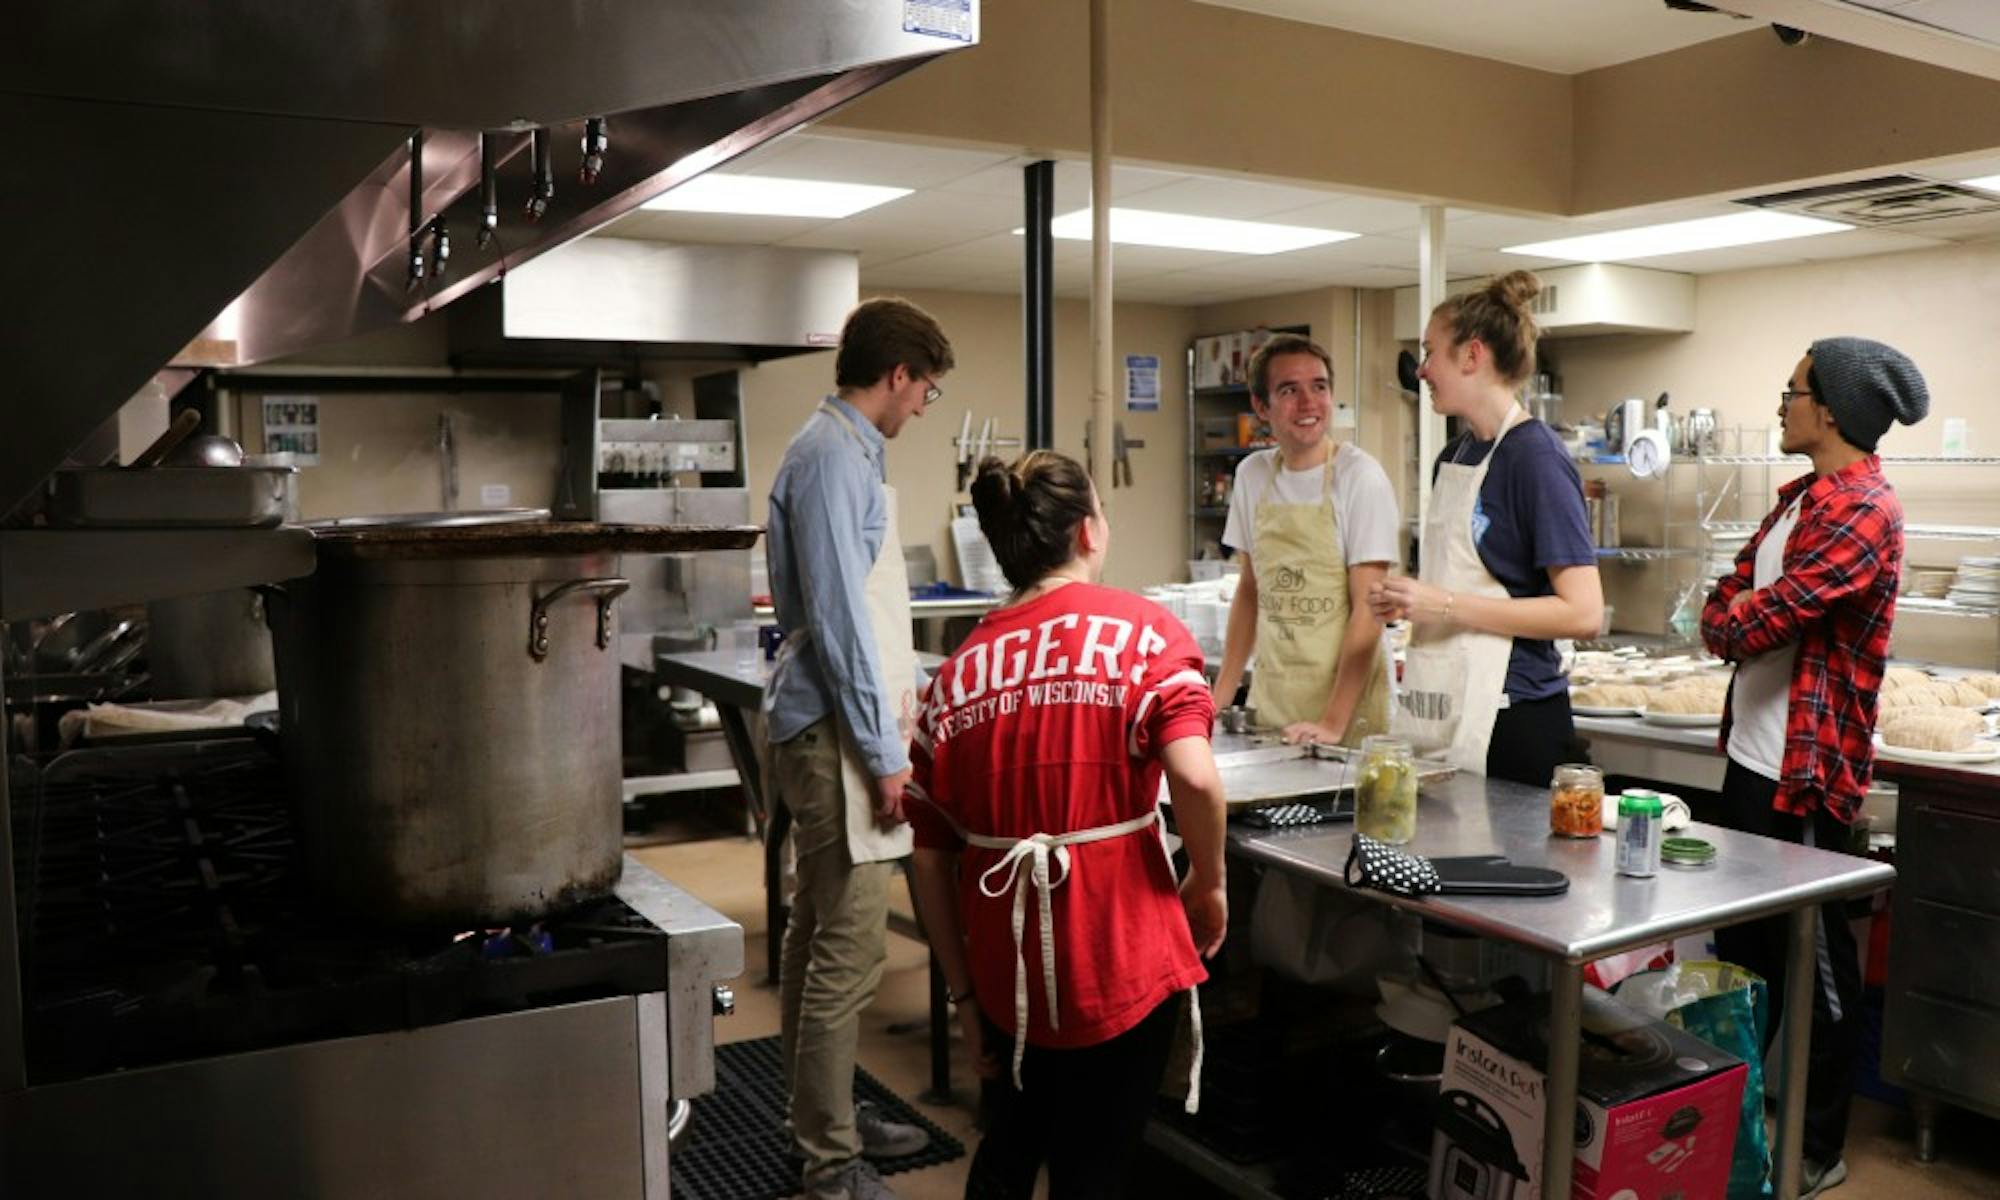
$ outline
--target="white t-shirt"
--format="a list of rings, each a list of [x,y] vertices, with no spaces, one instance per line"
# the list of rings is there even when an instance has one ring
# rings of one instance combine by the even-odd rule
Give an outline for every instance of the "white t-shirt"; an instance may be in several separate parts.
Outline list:
[[[1789,643],[1744,661],[1736,667],[1728,757],[1764,778],[1776,781],[1780,776],[1789,706],[1789,695],[1797,649],[1796,643]],[[1784,548],[1797,519],[1799,504],[1797,500],[1774,524],[1757,550],[1752,587],[1762,590],[1782,576]]]
[[[1332,502],[1348,565],[1378,562],[1397,564],[1403,559],[1399,534],[1400,515],[1394,489],[1377,460],[1351,443],[1339,444],[1332,459]],[[1323,486],[1323,467],[1294,471],[1284,469],[1276,447],[1247,456],[1238,466],[1222,541],[1229,548],[1250,552],[1254,564],[1255,507],[1269,495],[1278,503],[1319,503]]]

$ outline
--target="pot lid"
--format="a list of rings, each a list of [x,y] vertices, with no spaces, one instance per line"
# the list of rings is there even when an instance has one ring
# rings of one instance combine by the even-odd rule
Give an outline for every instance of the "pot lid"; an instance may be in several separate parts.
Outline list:
[[[317,535],[326,532],[378,529],[440,529],[547,521],[552,514],[548,508],[508,508],[462,511],[403,513],[351,516],[323,519],[305,523]]]
[[[764,530],[757,525],[675,526],[515,520],[510,522],[443,526],[381,525],[375,526],[313,527],[316,549],[321,559],[428,559],[557,556],[602,553],[664,554],[713,550],[748,549]]]

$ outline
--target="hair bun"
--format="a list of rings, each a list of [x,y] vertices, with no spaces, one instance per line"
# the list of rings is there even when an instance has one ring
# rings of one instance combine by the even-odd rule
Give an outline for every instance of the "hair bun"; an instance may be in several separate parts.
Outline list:
[[[1494,279],[1487,289],[1492,296],[1510,307],[1524,312],[1528,310],[1532,302],[1543,290],[1543,284],[1535,274],[1525,269],[1517,269]]]

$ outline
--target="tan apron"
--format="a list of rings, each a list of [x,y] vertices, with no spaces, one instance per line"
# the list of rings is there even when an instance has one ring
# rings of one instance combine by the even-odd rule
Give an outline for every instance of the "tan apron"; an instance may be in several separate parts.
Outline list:
[[[1342,644],[1351,610],[1344,542],[1332,498],[1332,451],[1323,470],[1321,498],[1316,504],[1276,502],[1276,482],[1254,511],[1251,561],[1257,580],[1256,663],[1249,698],[1260,725],[1279,729],[1296,722],[1319,722],[1336,683]],[[1358,700],[1341,744],[1358,746],[1362,737],[1387,730],[1388,684],[1378,639],[1370,680]]]
[[[864,597],[876,651],[878,685],[884,689],[905,745],[911,736],[918,702],[907,568],[899,535],[897,491],[885,483],[883,487],[887,517],[881,545],[864,583]],[[911,855],[914,834],[907,822],[885,830],[875,820],[876,778],[864,765],[852,734],[836,712],[835,727],[840,731],[841,769],[849,852],[853,863],[895,860]],[[838,408],[823,401],[819,409],[837,419],[858,442],[866,443],[850,418]]]
[[[1504,687],[1514,639],[1445,623],[1415,626],[1409,646],[1393,726],[1422,755],[1442,758],[1465,771],[1484,774],[1494,722],[1504,700]],[[1452,462],[1440,464],[1423,533],[1419,577],[1425,583],[1457,593],[1507,599],[1507,589],[1484,567],[1472,535],[1472,523],[1481,487],[1502,439],[1527,414],[1515,407],[1485,458],[1475,467]]]
[[[1052,1028],[1059,1028],[1052,901],[1053,890],[1067,879],[1071,869],[1070,847],[1139,833],[1155,826],[1160,818],[1158,806],[1131,820],[1059,834],[1037,833],[1021,839],[974,834],[964,829],[948,812],[932,803],[967,845],[1003,851],[1003,857],[981,874],[977,883],[981,895],[991,900],[1011,896],[1013,937],[1015,945],[1013,1082],[1017,1091],[1022,1089],[1021,1072],[1029,1023],[1029,990],[1024,942],[1026,901],[1030,889],[1036,894],[1045,1003]],[[1198,1112],[1203,1041],[1198,989],[1188,988],[1188,1022],[1180,1036],[1192,1037],[1185,1112]],[[1163,831],[1153,835],[1166,858],[1170,877],[1176,877]],[[1026,874],[1020,870],[1024,861],[1030,866]]]

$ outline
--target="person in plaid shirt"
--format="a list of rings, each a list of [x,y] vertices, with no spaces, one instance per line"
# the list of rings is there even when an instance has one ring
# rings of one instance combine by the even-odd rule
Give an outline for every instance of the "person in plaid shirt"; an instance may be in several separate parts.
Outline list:
[[[1728,761],[1721,797],[1697,816],[1722,826],[1827,849],[1844,849],[1870,780],[1877,694],[1883,677],[1903,560],[1903,512],[1874,451],[1893,420],[1910,425],[1928,413],[1928,394],[1922,376],[1907,357],[1880,342],[1843,337],[1815,341],[1781,392],[1782,451],[1811,457],[1814,471],[1780,487],[1776,506],[1707,599],[1700,628],[1709,651],[1737,664],[1720,736]],[[1842,1158],[1851,1079],[1859,1050],[1861,982],[1857,946],[1840,904],[1828,904],[1820,912],[1801,1198],[1814,1196],[1846,1179]],[[1761,975],[1770,986],[1770,1012],[1783,1011],[1786,921],[1772,918],[1717,930],[1718,954]]]

